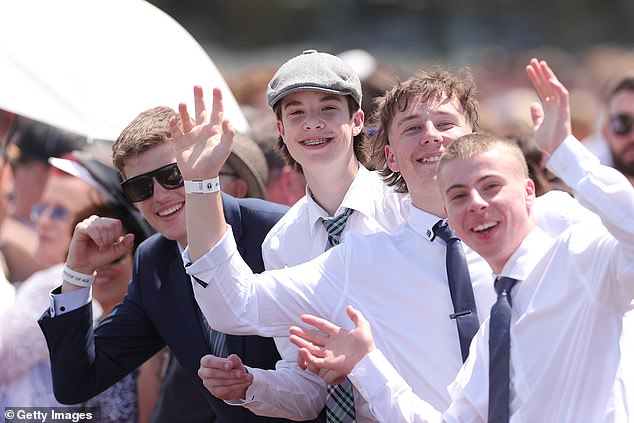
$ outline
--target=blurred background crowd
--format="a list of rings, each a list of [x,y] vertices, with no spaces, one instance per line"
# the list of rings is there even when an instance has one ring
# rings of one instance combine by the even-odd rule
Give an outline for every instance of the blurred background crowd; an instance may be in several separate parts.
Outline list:
[[[275,148],[277,137],[275,118],[265,100],[266,86],[280,64],[308,48],[339,55],[353,66],[363,83],[363,109],[369,117],[373,108],[372,99],[400,79],[406,79],[417,70],[440,65],[454,70],[468,65],[477,83],[481,128],[516,138],[525,148],[535,178],[544,178],[545,188],[556,182],[543,170],[543,156],[531,145],[529,104],[537,100],[523,71],[531,56],[546,59],[570,92],[574,134],[593,148],[598,155],[609,155],[601,130],[607,115],[605,100],[611,86],[626,74],[634,75],[634,2],[630,0],[535,0],[531,2],[513,0],[271,0],[154,0],[150,1],[183,25],[206,50],[231,90],[251,128],[238,136],[231,156],[221,172],[223,190],[237,197],[256,197],[291,205],[305,194],[305,179],[282,161]],[[73,178],[59,178],[60,173],[75,177],[104,192],[103,185],[89,172],[57,169],[52,182],[50,157],[62,157],[78,162],[69,152],[90,149],[91,160],[110,167],[110,142],[75,134],[0,108],[0,138],[3,147],[0,162],[0,271],[7,279],[0,282],[0,359],[5,369],[9,360],[20,362],[26,332],[39,339],[27,347],[31,350],[39,349],[40,354],[31,354],[32,360],[14,368],[15,372],[0,372],[0,403],[27,405],[25,397],[14,399],[17,383],[28,384],[28,373],[47,360],[46,347],[34,321],[48,304],[49,283],[36,283],[33,275],[51,268],[57,272],[64,259],[74,224],[87,210],[74,210],[73,191]],[[148,421],[161,381],[149,381],[138,407],[139,420]],[[105,314],[126,292],[119,287],[103,300]],[[179,52],[166,52],[155,64],[172,60]],[[114,263],[103,274],[112,274],[122,262]],[[112,193],[119,188],[115,182],[105,188]],[[634,137],[631,118],[630,124],[629,136]],[[129,280],[129,268],[121,280]],[[158,357],[157,369],[165,366]],[[34,390],[23,395],[37,395]],[[112,421],[123,421],[118,415]]]

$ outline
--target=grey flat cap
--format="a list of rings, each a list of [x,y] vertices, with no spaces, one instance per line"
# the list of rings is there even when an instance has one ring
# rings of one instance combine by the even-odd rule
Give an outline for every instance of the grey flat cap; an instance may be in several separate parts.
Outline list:
[[[301,54],[291,59],[281,66],[268,85],[266,94],[268,103],[272,108],[280,99],[289,94],[301,90],[311,90],[341,95],[350,95],[360,106],[362,95],[361,83],[351,66],[336,56],[314,50],[306,50]]]

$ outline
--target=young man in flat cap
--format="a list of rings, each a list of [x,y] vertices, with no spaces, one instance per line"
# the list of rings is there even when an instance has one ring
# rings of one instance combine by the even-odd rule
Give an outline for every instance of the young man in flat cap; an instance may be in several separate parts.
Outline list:
[[[363,136],[364,114],[360,108],[362,93],[359,79],[350,66],[338,57],[313,50],[307,50],[282,65],[270,82],[267,91],[267,100],[276,115],[279,135],[278,146],[285,160],[293,167],[304,174],[307,184],[306,193],[272,229],[267,236],[262,247],[265,265],[268,270],[293,266],[309,261],[343,240],[345,233],[371,234],[378,232],[390,232],[405,219],[405,195],[398,194],[384,184],[376,173],[366,170],[367,154]],[[242,377],[233,380],[223,366],[244,368],[237,357],[226,359],[209,356],[205,358],[205,364],[220,377],[205,380],[211,392],[224,399],[233,400],[260,414],[298,418],[313,418],[322,407],[326,387],[320,379],[299,369],[296,363],[297,349],[289,343],[287,338],[279,338],[276,345],[285,361],[278,363],[278,373],[249,368],[249,380],[245,383]],[[336,405],[328,405],[326,414],[337,413]],[[309,386],[314,395],[306,392]]]

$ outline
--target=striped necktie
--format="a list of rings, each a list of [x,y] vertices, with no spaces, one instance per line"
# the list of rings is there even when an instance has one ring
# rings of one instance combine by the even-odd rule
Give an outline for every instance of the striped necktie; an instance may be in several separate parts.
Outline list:
[[[328,386],[326,404],[326,423],[351,423],[355,422],[355,412],[353,388],[352,383],[346,378],[341,384],[334,386]],[[328,234],[327,244],[325,249],[327,250],[341,242],[341,235],[353,210],[348,208],[345,211],[331,219],[320,218]]]

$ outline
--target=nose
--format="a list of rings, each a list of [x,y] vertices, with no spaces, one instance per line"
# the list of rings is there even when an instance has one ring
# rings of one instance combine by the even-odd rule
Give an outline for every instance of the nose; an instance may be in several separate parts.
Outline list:
[[[483,197],[478,190],[473,189],[469,196],[470,201],[469,204],[469,212],[480,212],[488,208],[488,203]]]
[[[426,145],[426,144],[442,142],[442,137],[440,133],[435,126],[433,122],[429,121],[424,124],[425,129],[421,140],[421,144]]]
[[[153,194],[151,198],[155,197],[159,197],[163,195],[167,192],[169,191],[160,184],[156,179],[157,178],[152,178],[153,186]]]
[[[304,129],[318,129],[323,128],[324,124],[320,114],[311,112],[308,112],[304,121],[303,125]]]

